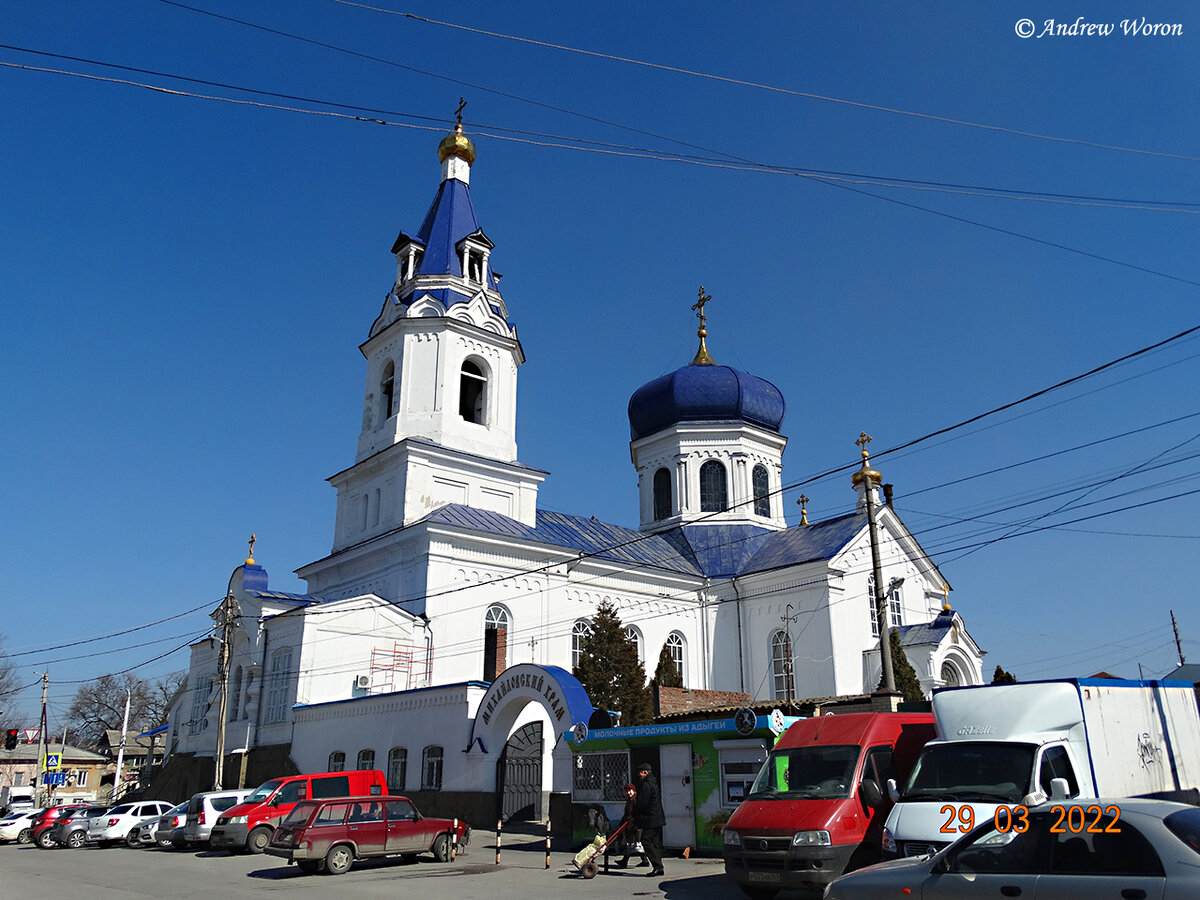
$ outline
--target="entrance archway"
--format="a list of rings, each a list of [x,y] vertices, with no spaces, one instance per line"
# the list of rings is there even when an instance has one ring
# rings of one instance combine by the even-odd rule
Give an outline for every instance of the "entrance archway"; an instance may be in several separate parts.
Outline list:
[[[497,795],[500,808],[498,814],[502,821],[540,821],[544,819],[542,782],[543,728],[540,720],[525,725],[514,732],[505,745],[497,764]]]

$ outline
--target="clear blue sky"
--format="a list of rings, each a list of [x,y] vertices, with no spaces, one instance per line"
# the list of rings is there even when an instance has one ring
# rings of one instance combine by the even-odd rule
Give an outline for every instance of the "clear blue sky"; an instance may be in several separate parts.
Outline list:
[[[1200,17],[1193,3],[1089,3],[1087,22],[1115,24],[1113,35],[1018,37],[1017,20],[1075,19],[1077,6],[1043,3],[466,4],[378,1],[394,10],[604,55],[584,55],[326,0],[257,5],[193,0],[204,9],[355,52],[358,56],[156,1],[42,2],[0,8],[0,43],[86,62],[0,48],[0,301],[3,305],[0,523],[6,643],[27,683],[50,671],[52,728],[81,680],[148,661],[205,629],[204,611],[110,640],[42,651],[217,603],[252,531],[274,588],[303,590],[292,570],[329,552],[335,495],[323,479],[351,464],[361,420],[364,363],[357,349],[395,276],[389,249],[398,231],[417,228],[439,183],[435,147],[464,94],[466,127],[478,145],[471,192],[528,359],[519,376],[520,459],[552,473],[540,494],[542,505],[636,527],[636,484],[628,453],[627,398],[642,383],[691,360],[696,288],[709,290],[709,347],[716,359],[772,380],[787,398],[785,481],[791,485],[855,460],[862,429],[878,452],[991,409],[1200,324],[1200,124]],[[1200,340],[1193,336],[980,423],[877,460],[904,519],[951,580],[951,599],[994,664],[1027,678],[1095,673],[1163,675],[1175,662],[1168,610],[1175,608],[1188,654],[1200,659],[1197,577]],[[844,472],[787,492],[789,509],[803,489],[814,519],[846,512],[855,499]],[[1181,36],[1125,36],[1119,23],[1132,16],[1182,25]],[[146,677],[187,665],[184,650],[138,669]],[[268,105],[198,99],[80,74]],[[608,58],[612,56],[724,77],[725,81]],[[802,169],[844,174],[834,183],[796,175]],[[37,691],[16,698],[33,723]],[[912,189],[869,182],[907,178]]]

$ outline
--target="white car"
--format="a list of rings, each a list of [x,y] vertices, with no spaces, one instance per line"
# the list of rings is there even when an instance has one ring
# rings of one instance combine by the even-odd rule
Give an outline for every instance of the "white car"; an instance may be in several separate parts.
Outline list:
[[[114,806],[107,814],[90,820],[88,826],[88,840],[103,845],[127,840],[134,827],[140,825],[146,818],[160,816],[172,808],[172,804],[165,801],[141,801]]]
[[[41,809],[33,809],[8,815],[0,820],[0,842],[16,841],[18,843],[29,843],[32,839],[31,827],[34,819],[41,813]]]

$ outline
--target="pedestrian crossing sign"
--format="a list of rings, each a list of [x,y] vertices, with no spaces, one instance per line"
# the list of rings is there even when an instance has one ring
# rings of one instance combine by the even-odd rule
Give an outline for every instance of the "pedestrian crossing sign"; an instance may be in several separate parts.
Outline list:
[[[47,753],[45,769],[55,771],[61,768],[61,753]]]

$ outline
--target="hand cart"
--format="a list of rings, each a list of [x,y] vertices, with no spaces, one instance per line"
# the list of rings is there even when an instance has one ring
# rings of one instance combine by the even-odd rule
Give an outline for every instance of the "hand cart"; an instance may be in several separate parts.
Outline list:
[[[583,878],[588,879],[594,878],[598,870],[597,857],[607,849],[609,845],[616,839],[627,823],[623,823],[607,838],[601,835],[597,835],[595,840],[577,853],[573,859],[573,863]]]

